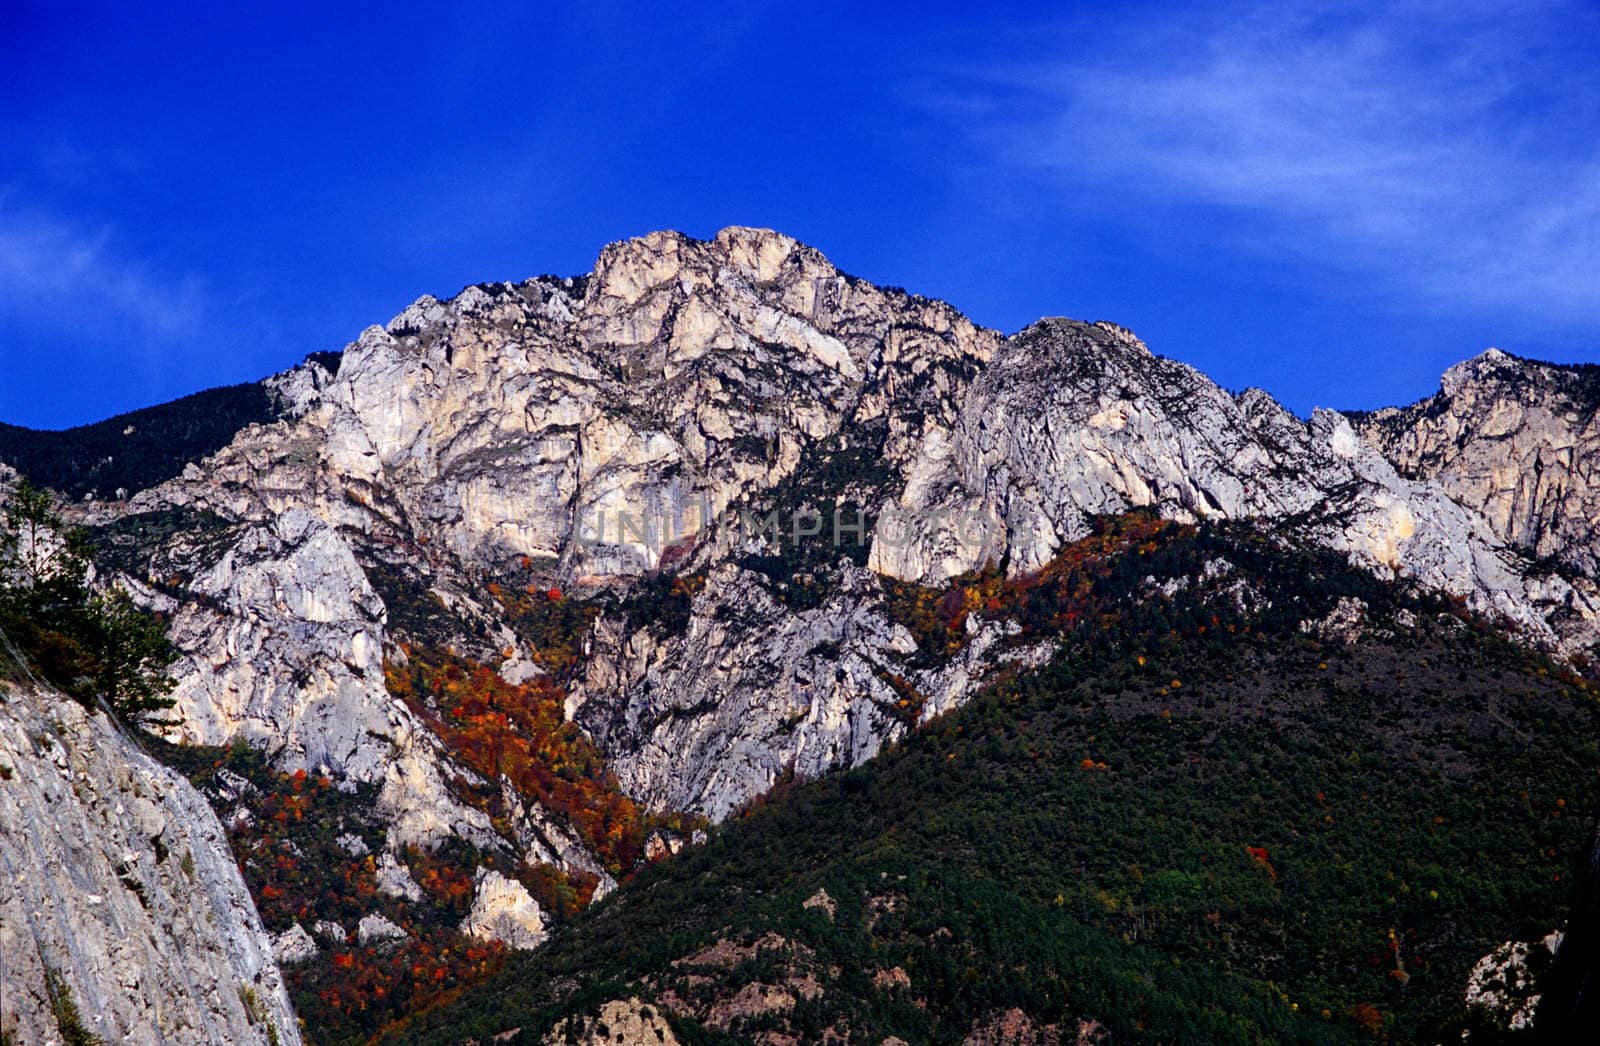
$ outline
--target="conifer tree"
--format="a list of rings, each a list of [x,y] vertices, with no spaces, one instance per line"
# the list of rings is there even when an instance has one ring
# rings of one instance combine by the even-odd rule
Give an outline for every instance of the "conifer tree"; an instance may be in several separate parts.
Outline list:
[[[0,630],[15,644],[30,669],[89,706],[103,700],[125,722],[153,724],[155,715],[173,705],[168,695],[175,683],[164,671],[177,657],[159,621],[136,607],[125,592],[115,589],[97,593],[90,586],[92,547],[84,530],[66,525],[49,494],[23,478],[9,494],[0,517]]]

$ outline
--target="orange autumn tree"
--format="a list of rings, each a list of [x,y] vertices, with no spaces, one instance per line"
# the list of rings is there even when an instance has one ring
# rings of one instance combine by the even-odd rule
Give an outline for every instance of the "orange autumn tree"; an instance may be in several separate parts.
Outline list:
[[[1072,635],[1076,631],[1109,631],[1120,611],[1097,592],[1096,585],[1127,559],[1151,554],[1176,536],[1193,533],[1193,528],[1177,525],[1146,511],[1133,511],[1117,517],[1096,518],[1092,534],[1063,546],[1053,560],[1035,572],[1009,577],[994,563],[953,578],[941,589],[890,578],[881,578],[891,615],[915,636],[922,656],[938,659],[956,655],[969,641],[968,618],[975,613],[990,619],[1008,618],[1017,622],[1025,635]]]
[[[650,824],[643,812],[622,791],[596,746],[563,716],[564,691],[546,676],[511,685],[491,669],[445,653],[410,651],[411,663],[406,669],[391,665],[385,669],[390,689],[410,705],[466,765],[491,781],[507,780],[518,795],[564,817],[614,874],[624,874],[637,865]],[[498,803],[497,787],[485,799],[491,806]]]

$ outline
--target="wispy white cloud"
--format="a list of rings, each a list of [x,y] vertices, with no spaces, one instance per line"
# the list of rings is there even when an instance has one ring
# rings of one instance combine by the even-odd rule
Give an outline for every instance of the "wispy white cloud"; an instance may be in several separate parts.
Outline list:
[[[1031,59],[983,67],[939,100],[944,113],[967,129],[984,154],[1011,168],[1032,172],[1067,190],[1108,189],[1125,202],[1223,208],[1237,220],[1223,223],[1231,246],[1294,254],[1368,276],[1387,289],[1438,307],[1516,309],[1564,324],[1600,322],[1600,66],[1592,60],[1600,14],[1579,4],[1413,3],[1377,6],[1307,3],[1251,5],[1223,15],[1146,11],[1106,38],[1038,37]]]
[[[120,247],[112,227],[74,222],[46,211],[18,208],[0,196],[0,314],[31,329],[44,329],[54,334],[84,335],[102,339],[112,330],[141,344],[157,344],[191,339],[200,334],[213,310],[204,281],[194,275],[165,272]]]

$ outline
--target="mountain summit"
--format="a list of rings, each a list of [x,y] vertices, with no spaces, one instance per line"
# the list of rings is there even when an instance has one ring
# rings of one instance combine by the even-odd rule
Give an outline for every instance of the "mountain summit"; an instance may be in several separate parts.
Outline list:
[[[236,427],[185,426],[184,403],[141,413],[140,426],[198,434],[164,459],[144,443],[124,477],[102,425],[90,474],[72,443],[0,432],[35,481],[92,495],[74,510],[102,547],[101,570],[169,620],[179,652],[173,750],[217,752],[195,778],[229,817],[253,887],[300,899],[263,908],[285,962],[318,964],[352,940],[434,949],[458,928],[513,947],[537,946],[556,922],[783,784],[858,767],[1005,680],[1073,655],[1075,628],[1040,629],[1004,611],[1122,516],[1228,533],[1352,571],[1348,599],[1292,622],[1295,634],[1328,638],[1410,627],[1415,608],[1384,621],[1358,590],[1370,582],[1442,601],[1566,665],[1584,666],[1600,641],[1600,537],[1594,467],[1600,375],[1489,352],[1447,371],[1439,394],[1410,407],[1299,419],[1257,388],[1233,395],[1114,324],[1044,319],[1009,337],[974,324],[947,304],[852,278],[812,249],[772,230],[729,228],[704,241],[665,231],[605,247],[590,275],[473,285],[446,302],[427,295],[346,346],[228,397]],[[1229,585],[1236,610],[1252,613],[1287,592],[1254,587],[1239,559],[1248,542],[1182,579],[1150,577],[1149,599],[1176,598],[1164,585]],[[317,875],[363,886],[357,901],[320,899],[313,879],[286,877],[274,847],[325,862]],[[301,994],[337,1011],[342,988],[306,972]],[[294,834],[310,803],[326,819],[319,843]]]

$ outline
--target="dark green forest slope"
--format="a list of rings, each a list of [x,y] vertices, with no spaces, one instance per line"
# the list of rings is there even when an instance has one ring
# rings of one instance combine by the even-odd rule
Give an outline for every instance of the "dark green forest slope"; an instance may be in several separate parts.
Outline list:
[[[1070,1040],[1107,1032],[1118,1042],[1456,1041],[1472,1021],[1462,997],[1472,963],[1502,941],[1541,936],[1560,925],[1600,797],[1600,710],[1588,685],[1513,645],[1454,607],[1375,580],[1328,555],[1286,551],[1245,528],[1193,530],[1135,516],[1112,521],[1034,578],[965,577],[952,585],[1020,623],[1019,641],[1061,633],[1066,651],[1040,670],[1005,680],[863,767],[810,783],[789,783],[714,832],[710,842],[652,866],[492,981],[397,1031],[397,1041],[443,1043],[515,1029],[533,1042],[560,1018],[631,996],[668,1015],[684,1042],[804,1041],[956,1042],[975,1030]],[[1359,599],[1366,608],[1363,634],[1350,643],[1301,627]],[[899,592],[904,621],[926,640],[951,624],[919,610],[939,594]]]
[[[163,404],[118,415],[102,421],[58,431],[32,429],[0,423],[0,460],[39,484],[76,501],[91,492],[102,498],[113,498],[119,488],[134,493],[179,475],[186,463],[197,462],[227,445],[240,430],[253,423],[265,423],[278,418],[278,406],[264,383],[247,383],[206,390]],[[340,354],[324,352],[307,357],[330,371],[337,371]]]

